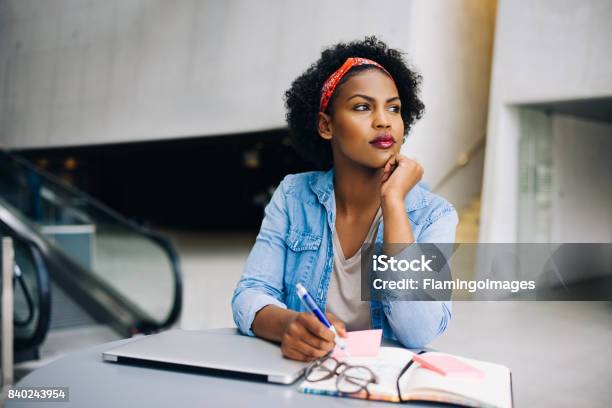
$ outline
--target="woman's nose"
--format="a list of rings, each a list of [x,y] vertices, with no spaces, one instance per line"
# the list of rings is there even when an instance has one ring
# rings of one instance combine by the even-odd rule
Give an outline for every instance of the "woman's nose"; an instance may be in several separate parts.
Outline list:
[[[375,128],[388,128],[391,126],[391,122],[385,110],[379,108],[374,111],[374,113],[373,124]]]

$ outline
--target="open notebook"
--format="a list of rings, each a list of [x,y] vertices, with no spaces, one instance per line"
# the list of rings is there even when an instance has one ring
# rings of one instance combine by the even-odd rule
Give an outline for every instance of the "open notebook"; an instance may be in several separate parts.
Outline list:
[[[415,362],[410,367],[403,375],[400,381],[400,388],[403,401],[413,400],[439,402],[478,407],[491,407],[510,408],[512,404],[510,369],[502,365],[454,356],[462,361],[467,363],[478,369],[484,374],[482,378],[464,378],[448,377],[426,368]],[[370,368],[378,376],[378,384],[369,384],[370,399],[399,402],[397,387],[396,383],[398,375],[411,359],[414,353],[406,349],[394,347],[381,347],[379,354],[375,357],[343,357],[338,360],[351,365],[362,365]],[[316,382],[303,381],[299,386],[299,390],[306,393],[358,398],[367,398],[367,394],[363,391],[357,394],[346,394],[338,392],[336,386],[336,377],[322,381]],[[431,352],[431,354],[445,354]]]

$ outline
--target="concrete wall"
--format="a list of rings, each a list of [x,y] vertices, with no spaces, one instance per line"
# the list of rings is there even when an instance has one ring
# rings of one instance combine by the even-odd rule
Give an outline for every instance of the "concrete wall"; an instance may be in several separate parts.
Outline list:
[[[283,94],[293,79],[318,58],[322,48],[341,40],[354,40],[374,33],[393,47],[407,51],[409,60],[424,75],[423,96],[428,110],[405,145],[405,153],[418,158],[426,167],[425,180],[432,188],[451,169],[460,154],[485,133],[495,0],[445,0],[333,1],[294,2],[278,0],[247,1],[145,0],[97,0],[88,2],[68,0],[6,0],[0,3],[0,96],[0,143],[19,148],[62,146],[214,135],[285,127]],[[482,161],[475,160],[465,188],[451,189],[451,201],[461,204],[480,190]]]
[[[7,145],[23,147],[58,146],[142,140],[253,131],[284,126],[283,93],[293,78],[314,61],[324,44],[361,37],[366,33],[378,33],[396,46],[406,48],[408,41],[409,4],[398,2],[375,5],[367,1],[334,4],[274,1],[117,0],[88,2],[64,0],[46,1],[17,0],[6,2],[3,18],[6,35],[3,48],[4,88],[2,139]],[[337,24],[341,15],[348,21],[352,24]],[[389,22],[385,15],[393,16]]]
[[[406,143],[405,154],[416,158],[424,165],[426,182],[439,193],[450,199],[457,208],[462,208],[480,192],[482,184],[483,150],[476,150],[467,165],[459,170],[441,186],[440,182],[457,163],[460,157],[481,143],[485,136],[495,16],[496,1],[435,1],[414,1],[410,52],[424,75],[422,96],[426,106],[426,116],[413,128],[413,133]]]
[[[489,116],[482,205],[480,240],[484,242],[513,242],[517,240],[518,217],[518,143],[520,135],[520,118],[518,106],[525,103],[580,99],[612,95],[612,55],[609,51],[609,40],[612,36],[612,3],[608,0],[586,0],[577,2],[572,0],[501,0],[498,5],[489,108]]]

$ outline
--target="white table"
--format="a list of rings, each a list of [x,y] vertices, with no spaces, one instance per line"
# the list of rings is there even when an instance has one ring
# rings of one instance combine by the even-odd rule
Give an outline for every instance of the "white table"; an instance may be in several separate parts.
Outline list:
[[[64,403],[54,402],[22,402],[6,401],[6,407],[83,407],[92,408],[149,407],[213,407],[217,406],[246,407],[266,407],[289,406],[294,408],[305,407],[369,407],[373,406],[390,407],[390,403],[307,394],[297,391],[301,379],[290,385],[281,385],[202,374],[102,362],[101,352],[138,339],[132,338],[103,344],[70,354],[34,371],[22,379],[16,387],[39,387],[44,386],[69,387],[69,401]],[[215,329],[220,332],[236,333],[236,329]],[[433,406],[430,404],[409,404],[413,406]],[[398,345],[386,341],[385,345]]]

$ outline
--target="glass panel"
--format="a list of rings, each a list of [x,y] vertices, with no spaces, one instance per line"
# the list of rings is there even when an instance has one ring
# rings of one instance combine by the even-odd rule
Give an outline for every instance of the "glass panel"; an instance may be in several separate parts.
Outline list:
[[[551,225],[552,160],[551,145],[552,141],[550,116],[546,112],[522,107],[520,115],[520,124],[519,161],[520,165],[519,194],[519,242],[549,242]]]
[[[0,197],[27,216],[54,245],[86,269],[106,283],[153,321],[159,324],[164,323],[171,311],[174,303],[175,272],[174,265],[165,248],[140,228],[93,199],[69,186],[60,183],[52,177],[2,153],[0,157]]]

